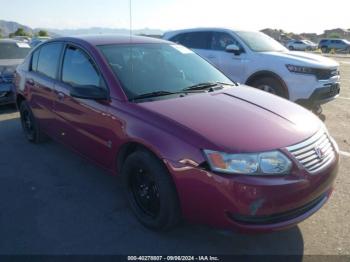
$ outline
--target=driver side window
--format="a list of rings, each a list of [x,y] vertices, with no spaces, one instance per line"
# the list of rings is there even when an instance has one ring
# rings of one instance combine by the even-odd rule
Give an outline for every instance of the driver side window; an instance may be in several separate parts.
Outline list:
[[[101,77],[99,73],[89,57],[83,51],[78,48],[71,46],[69,46],[66,50],[63,63],[62,74],[62,81],[73,86],[94,86],[101,87]]]
[[[229,34],[224,32],[213,32],[212,36],[211,47],[212,50],[224,51],[228,45],[230,45],[234,44],[241,48],[240,44]]]

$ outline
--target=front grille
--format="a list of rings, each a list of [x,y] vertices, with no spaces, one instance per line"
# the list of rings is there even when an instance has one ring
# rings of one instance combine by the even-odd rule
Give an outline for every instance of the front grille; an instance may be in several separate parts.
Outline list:
[[[315,135],[309,139],[301,143],[287,148],[287,149],[297,160],[306,170],[312,174],[314,174],[326,167],[335,159],[335,151],[333,147],[332,143],[326,131],[322,130]]]
[[[315,69],[315,74],[318,80],[327,80],[335,76],[338,76],[340,73],[338,69]]]
[[[328,89],[326,93],[325,91],[324,93],[320,94],[319,99],[321,100],[335,97],[335,96],[339,95],[340,91],[340,86],[337,82],[336,84],[328,85],[330,86],[326,87]]]

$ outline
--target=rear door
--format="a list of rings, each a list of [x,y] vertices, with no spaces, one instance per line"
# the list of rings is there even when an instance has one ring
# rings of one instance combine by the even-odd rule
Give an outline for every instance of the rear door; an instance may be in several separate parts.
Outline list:
[[[109,168],[113,163],[112,155],[110,152],[112,146],[110,124],[111,119],[108,114],[108,109],[109,101],[98,101],[86,99],[75,98],[70,95],[71,87],[91,88],[91,86],[97,86],[103,88],[107,88],[102,75],[96,64],[89,54],[81,48],[72,44],[67,44],[65,49],[61,65],[60,80],[55,86],[55,93],[56,97],[54,105],[54,111],[57,116],[59,124],[58,133],[62,142],[72,147],[76,150],[104,167]]]
[[[197,32],[193,32],[183,33],[176,36],[171,39],[171,41],[178,43],[185,46],[186,47],[191,49],[205,59],[212,63],[217,65],[218,63],[218,58],[212,51],[210,47],[211,43],[212,33],[207,31],[201,31]]]
[[[53,105],[55,97],[54,90],[54,86],[57,81],[59,62],[63,47],[63,43],[56,42],[54,43],[49,43],[44,45],[35,51],[32,55],[29,71],[26,76],[26,86],[29,91],[30,95],[28,102],[32,110],[42,129],[51,135],[54,135],[53,130],[55,130],[55,116],[53,112]]]

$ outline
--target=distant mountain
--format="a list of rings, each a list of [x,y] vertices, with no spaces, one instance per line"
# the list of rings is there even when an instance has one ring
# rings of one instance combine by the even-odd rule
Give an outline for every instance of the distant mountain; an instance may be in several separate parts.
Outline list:
[[[20,24],[16,22],[0,20],[0,25],[1,35],[6,37],[11,33],[15,32],[18,28],[22,28],[27,32],[32,34],[33,33],[33,29],[30,28],[30,27]]]
[[[45,30],[52,32],[58,35],[65,36],[81,35],[94,34],[126,34],[124,35],[130,34],[130,30],[129,29],[121,28],[112,28],[92,27],[94,28],[73,29],[54,29],[50,28]],[[141,34],[150,35],[161,35],[165,32],[157,29],[153,29],[146,28],[142,29],[133,30],[132,33],[137,35]]]
[[[59,36],[71,36],[75,35],[98,34],[129,34],[131,30],[123,28],[106,28],[98,27],[78,29],[61,29],[41,28],[37,28],[33,29],[27,26],[20,24],[16,22],[0,20],[0,28],[2,36],[7,37],[11,33],[15,32],[19,28],[23,28],[27,33],[34,34],[41,30],[45,30],[49,32],[49,35],[54,37]],[[164,33],[162,30],[145,28],[143,29],[139,29],[133,30],[133,34],[141,35],[139,34],[160,36]]]
[[[10,33],[14,33],[16,31],[20,28],[23,28],[25,32],[29,33],[29,34],[33,35],[41,30],[41,28],[39,28],[33,29],[28,26],[18,23],[17,22],[0,20],[0,32],[3,37],[8,37]],[[48,30],[45,31],[48,31],[49,35],[54,37],[57,36],[56,34]]]

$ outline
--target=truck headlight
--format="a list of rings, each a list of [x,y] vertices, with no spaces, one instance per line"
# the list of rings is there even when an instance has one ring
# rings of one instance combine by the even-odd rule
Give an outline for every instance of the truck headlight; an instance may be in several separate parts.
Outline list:
[[[282,153],[278,151],[265,152],[259,153],[229,154],[210,150],[204,150],[205,155],[212,170],[216,172],[232,174],[259,175],[285,175],[289,174],[292,166],[292,162]]]

